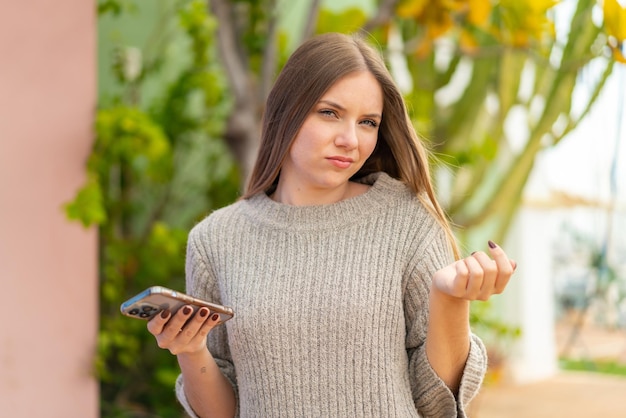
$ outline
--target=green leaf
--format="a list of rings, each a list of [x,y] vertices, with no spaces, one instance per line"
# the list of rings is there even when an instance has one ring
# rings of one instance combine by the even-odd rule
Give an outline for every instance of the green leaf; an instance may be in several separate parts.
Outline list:
[[[362,9],[352,7],[337,13],[327,9],[322,9],[318,17],[316,32],[321,33],[331,32],[350,33],[356,32],[359,29],[365,24],[367,17]]]
[[[98,182],[94,177],[90,177],[88,181],[78,192],[74,200],[63,205],[68,219],[80,221],[86,227],[94,225],[100,225],[107,221],[107,214],[104,205],[104,200],[102,195],[102,191]]]

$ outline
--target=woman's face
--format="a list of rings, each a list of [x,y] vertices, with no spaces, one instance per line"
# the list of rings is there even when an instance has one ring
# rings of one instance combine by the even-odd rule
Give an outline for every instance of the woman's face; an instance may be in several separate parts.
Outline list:
[[[345,198],[349,180],[362,166],[375,149],[383,108],[383,94],[380,85],[371,73],[364,71],[349,74],[335,82],[314,106],[304,122],[289,150],[281,169],[277,192],[314,196],[330,193],[340,197],[343,191]]]

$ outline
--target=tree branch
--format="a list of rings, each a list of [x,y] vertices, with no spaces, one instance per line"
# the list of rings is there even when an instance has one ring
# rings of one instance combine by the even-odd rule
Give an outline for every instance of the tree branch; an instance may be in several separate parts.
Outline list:
[[[575,128],[587,115],[596,101],[603,89],[605,84],[612,72],[615,61],[609,60],[602,75],[596,85],[584,109],[578,117],[574,119],[571,115],[567,126],[559,137],[555,138],[554,145],[558,144],[558,142]]]
[[[308,14],[308,18],[305,25],[303,32],[301,33],[301,37],[300,41],[301,43],[310,38],[314,34],[320,7],[321,3],[321,0],[312,0],[310,6]]]
[[[381,0],[377,11],[375,15],[368,21],[363,25],[362,30],[366,32],[369,32],[375,28],[388,22],[392,17],[397,4],[399,0]]]
[[[259,95],[257,99],[258,106],[262,106],[265,101],[273,84],[275,71],[277,60],[277,42],[276,38],[277,28],[277,23],[276,12],[274,11],[269,18],[265,46],[263,54],[263,60],[261,70],[261,77],[259,89]],[[269,10],[275,10],[275,1],[272,1]]]
[[[237,40],[231,2],[227,0],[210,0],[212,11],[218,21],[218,26],[217,33],[219,50],[232,93],[234,94],[236,101],[244,101],[248,96],[248,85],[247,66],[242,58],[238,53]]]

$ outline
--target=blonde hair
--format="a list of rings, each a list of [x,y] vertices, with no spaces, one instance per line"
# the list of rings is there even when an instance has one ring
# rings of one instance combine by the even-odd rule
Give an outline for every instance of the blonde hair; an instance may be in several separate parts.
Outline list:
[[[431,180],[429,166],[429,153],[415,131],[408,115],[403,97],[392,78],[380,53],[363,40],[361,36],[327,33],[312,38],[302,44],[291,56],[280,73],[268,98],[264,114],[259,152],[243,198],[248,198],[260,192],[271,193],[276,186],[283,161],[300,128],[311,110],[327,90],[342,77],[357,71],[368,71],[378,80],[383,92],[383,117],[380,125],[376,148],[360,170],[352,178],[359,178],[371,173],[382,171],[406,184],[416,195],[444,229],[455,256],[459,259],[459,250],[447,217],[436,198]]]

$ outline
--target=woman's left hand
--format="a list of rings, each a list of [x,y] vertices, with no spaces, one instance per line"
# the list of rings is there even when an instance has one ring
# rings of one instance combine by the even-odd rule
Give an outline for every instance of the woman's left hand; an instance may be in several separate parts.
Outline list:
[[[503,292],[517,266],[515,261],[508,258],[503,249],[489,240],[489,248],[492,258],[484,252],[478,251],[463,259],[457,261],[436,272],[433,278],[433,289],[451,297],[470,301],[475,300],[487,301],[493,294],[499,294]]]

